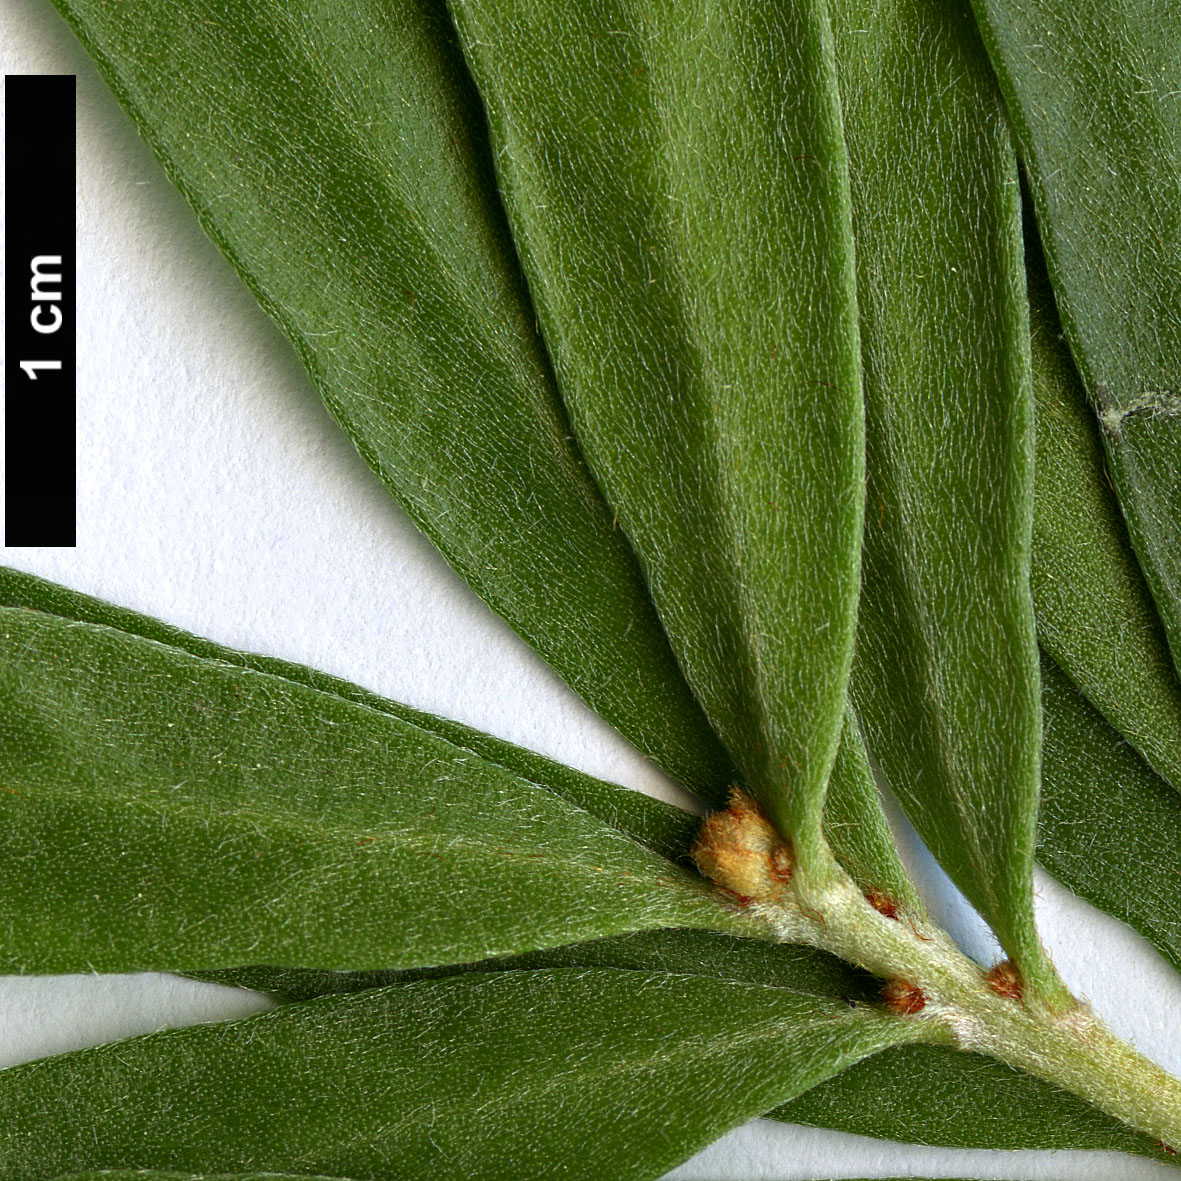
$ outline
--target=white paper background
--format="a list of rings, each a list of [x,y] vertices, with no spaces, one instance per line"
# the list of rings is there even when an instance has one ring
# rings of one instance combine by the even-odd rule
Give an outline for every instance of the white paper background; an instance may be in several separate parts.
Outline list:
[[[460,582],[388,497],[326,414],[286,344],[200,230],[46,0],[0,0],[0,57],[6,73],[66,73],[78,76],[78,546],[74,549],[3,549],[0,560],[232,645],[314,665],[416,706],[456,718],[631,787],[683,801],[676,788],[595,716]],[[734,1132],[675,1172],[678,1179],[864,1177],[904,1174],[1073,1181],[1165,1177],[1154,1163],[1098,1154],[956,1152],[889,1145],[863,1138],[757,1121]],[[249,1014],[267,1005],[261,997],[163,976],[0,979],[0,1066],[171,1025]],[[1142,940],[1041,876],[1038,909],[1047,941],[1066,977],[1118,1030],[1171,1070],[1181,1073],[1181,981]],[[975,955],[989,955],[989,939],[908,833],[914,867],[939,912]]]

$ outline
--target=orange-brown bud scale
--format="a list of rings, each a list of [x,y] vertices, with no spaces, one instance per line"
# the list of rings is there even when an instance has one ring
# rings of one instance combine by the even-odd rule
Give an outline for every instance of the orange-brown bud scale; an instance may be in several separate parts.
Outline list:
[[[885,985],[882,992],[883,1003],[888,1010],[896,1015],[903,1016],[915,1015],[924,1009],[927,1001],[925,993],[913,982],[902,980],[892,980]]]
[[[986,975],[986,983],[992,991],[1003,997],[1017,1001],[1021,1001],[1023,994],[1023,984],[1015,966],[1009,959],[995,965]]]
[[[896,903],[886,895],[877,890],[869,890],[865,896],[872,908],[887,918],[898,920],[898,908]]]
[[[755,901],[767,901],[779,898],[792,878],[793,866],[790,849],[767,819],[759,805],[737,787],[732,787],[728,807],[707,817],[691,850],[691,856],[702,874],[747,905]]]

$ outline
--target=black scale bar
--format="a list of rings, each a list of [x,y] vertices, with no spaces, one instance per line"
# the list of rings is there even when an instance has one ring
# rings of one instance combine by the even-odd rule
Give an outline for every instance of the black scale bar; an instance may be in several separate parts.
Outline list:
[[[76,364],[75,79],[73,75],[6,75],[4,86],[5,120],[5,433],[4,544],[10,546],[74,547],[76,541]]]

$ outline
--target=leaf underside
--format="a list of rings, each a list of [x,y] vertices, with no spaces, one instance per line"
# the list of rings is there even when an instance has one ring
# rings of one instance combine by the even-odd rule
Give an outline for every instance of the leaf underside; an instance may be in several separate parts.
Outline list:
[[[1039,861],[1075,893],[1141,932],[1177,969],[1181,970],[1181,795],[1150,769],[1133,748],[1112,729],[1050,660],[1043,657],[1042,675],[1045,734]]]
[[[700,824],[698,817],[647,796],[594,778],[520,747],[448,719],[415,710],[308,667],[273,658],[230,649],[161,622],[15,570],[0,567],[0,606],[23,607],[78,621],[100,625],[159,642],[200,657],[277,676],[389,715],[437,736],[558,795],[668,859],[688,863],[688,851]],[[849,711],[826,801],[826,821],[830,842],[853,876],[866,889],[880,890],[917,916],[923,908],[898,857],[878,797],[855,716]]]
[[[1031,580],[1041,645],[1099,711],[1130,741],[1161,776],[1181,792],[1181,686],[1154,603],[1139,567],[1108,474],[1098,429],[1064,340],[1036,239],[1027,236],[1033,345],[1033,370],[1038,422],[1034,536]]]
[[[506,207],[576,435],[643,567],[650,590],[685,675],[756,796],[805,860],[818,841],[824,789],[836,754],[853,635],[862,504],[863,436],[847,183],[829,33],[818,6],[772,4],[738,10],[712,4],[618,0],[589,7],[566,0],[458,0],[452,10],[488,113]]]
[[[933,1046],[917,1045],[885,1050],[836,1075],[791,1102],[764,1113],[775,1119],[913,1143],[978,1148],[1119,1150],[1164,1159],[1155,1145],[1072,1095],[985,1058]],[[560,967],[607,967],[679,973],[786,987],[847,1005],[876,1002],[880,995],[880,982],[834,958],[803,947],[767,943],[704,931],[648,931],[480,964],[403,973],[324,973],[266,968],[197,974],[200,978],[262,989],[285,1000],[305,1000],[315,996],[463,972],[491,972]]]
[[[107,1168],[73,1173],[57,1178],[56,1181],[294,1181],[298,1175],[300,1181],[351,1181],[351,1179],[333,1178],[302,1174],[283,1174],[271,1172],[215,1173],[204,1172],[200,1174],[154,1169],[141,1169]]]
[[[1036,832],[1040,728],[1034,623],[1028,588],[1033,472],[1033,429],[1028,332],[1015,159],[999,93],[965,5],[938,10],[912,0],[874,6],[847,0],[832,7],[852,190],[867,423],[868,490],[853,695],[874,757],[926,843],[1036,986],[1050,973],[1034,929],[1031,878]]]
[[[278,0],[241,5],[234,0],[54,0],[209,235],[294,345],[325,403],[388,489],[471,587],[515,628],[597,711],[688,788],[720,801],[734,772],[677,669],[630,551],[573,444],[496,194],[482,112],[442,0],[354,0],[346,6],[320,0],[293,6]]]
[[[1016,0],[973,0],[1029,175],[1038,224],[1065,332],[1103,431],[1103,441],[1133,542],[1168,635],[1175,665],[1181,666],[1181,255],[1176,247],[1181,238],[1181,10],[1176,5],[1144,2],[1120,4],[1116,19],[1105,0],[1034,4]]]
[[[452,720],[420,711],[380,696],[351,683],[303,665],[225,647],[152,618],[15,570],[0,567],[0,606],[27,608],[69,619],[115,629],[224,664],[270,674],[375,710],[425,731],[562,797],[672,861],[685,856],[699,825],[699,818],[654,798],[600,780],[528,750]]]
[[[0,894],[7,925],[2,957],[9,970],[35,972],[208,968],[264,961],[328,968],[394,967],[459,962],[648,927],[736,922],[703,882],[556,795],[399,718],[271,674],[238,668],[109,628],[19,608],[0,608],[0,780]],[[54,938],[44,938],[46,910],[54,917]]]
[[[1114,1136],[1112,1124],[1059,1091],[1050,1102],[1047,1088],[1003,1068],[922,1046],[913,1051],[923,1069],[904,1058],[905,1086],[889,1055],[863,1065],[844,1083],[840,1077],[785,1118],[921,1142],[951,1144],[963,1139],[975,1119],[981,1131],[969,1144],[1038,1147],[1119,1147],[1151,1153],[1151,1146],[1140,1138]],[[870,981],[821,953],[684,930],[645,932],[469,968],[479,970],[582,964],[692,972],[820,991],[832,999],[870,1000],[876,988]],[[223,665],[247,663],[300,683],[319,682],[323,691],[393,710],[402,708],[346,684],[270,658],[246,656],[196,639],[156,622],[13,571],[0,576],[0,603],[15,602],[124,628],[197,651]],[[1154,840],[1161,846],[1159,858],[1125,864],[1105,856],[1089,866],[1100,870],[1100,881],[1078,883],[1062,872],[1060,846],[1077,839],[1073,812],[1060,829],[1048,826],[1040,857],[1077,890],[1145,930],[1135,914],[1120,913],[1127,903],[1151,919],[1168,900],[1167,888],[1146,889],[1138,876],[1146,866],[1167,864],[1166,852],[1180,846],[1140,797],[1129,808],[1117,803],[1116,810],[1144,818],[1144,834],[1137,841]],[[205,977],[305,996],[343,988],[356,989],[413,977],[415,973],[330,973],[291,969],[237,969]],[[692,833],[693,820],[660,803],[560,768],[576,786],[584,779],[609,799],[622,795],[633,801],[643,821],[637,837],[655,828],[665,830],[671,852]],[[882,1093],[914,1093],[916,1103],[890,1107],[891,1117],[864,1118],[869,1088]],[[1085,765],[1065,781],[1088,802],[1108,779],[1108,771]],[[1056,742],[1047,742],[1048,818],[1060,808],[1056,786],[1062,779]],[[955,1090],[965,1117],[959,1122],[946,1119],[938,1095]],[[538,757],[500,743],[500,764]],[[974,1111],[971,1099],[997,1098],[998,1107]],[[995,1110],[1008,1113],[1008,1131],[1001,1137]],[[630,832],[618,809],[603,818]],[[1101,817],[1087,825],[1087,831],[1115,829]],[[442,965],[419,975],[452,974],[456,968]],[[994,1071],[988,1089],[976,1086],[986,1069]],[[1141,768],[1138,781],[1153,778],[1132,755],[1131,766]],[[1114,883],[1122,886],[1118,898],[1102,892]],[[1056,1139],[1050,1132],[1056,1125],[1063,1131]],[[1078,1117],[1080,1107],[1092,1117]]]
[[[1048,134],[1037,104],[1060,99],[1014,0],[976,0],[1029,170],[1066,331],[1091,395],[1145,589],[1078,401],[1079,385],[1034,275],[1032,379],[1041,423],[1035,504],[1029,343],[1014,158],[1001,101],[962,4],[934,14],[914,0],[834,0],[830,9],[774,4],[739,19],[708,5],[455,0],[455,18],[486,103],[509,220],[501,208],[482,107],[442,3],[327,3],[55,0],[211,236],[294,344],[325,401],[376,473],[462,576],[608,720],[685,785],[716,803],[737,767],[802,850],[825,834],[856,879],[919,911],[877,802],[860,727],[917,828],[1035,985],[1047,978],[1030,899],[1041,720],[1028,574],[1045,647],[1070,675],[1043,661],[1044,773],[1039,859],[1073,890],[1133,925],[1181,969],[1181,799],[1180,688],[1165,656],[1181,657],[1181,270],[1158,246],[1181,238],[1181,140],[1167,138],[1181,63],[1132,21],[1133,117],[1150,130],[1161,200],[1136,198],[1109,288],[1087,272],[1093,186],[1102,238],[1121,199],[1082,166],[1096,100],[1113,82],[1078,50],[1105,35],[1098,0],[1046,8],[1075,88],[1063,122],[1076,144]],[[286,662],[244,655],[14,572],[0,572],[0,896],[8,967],[24,971],[174,969],[310,1000],[243,1022],[156,1035],[0,1072],[0,1178],[84,1169],[326,1172],[340,1177],[514,1175],[563,1165],[591,1176],[652,1177],[754,1114],[934,1145],[1161,1150],[1072,1097],[984,1059],[917,1044],[917,1029],[871,1008],[879,985],[826,955],[690,928],[743,926],[680,867],[695,819],[495,739]],[[862,368],[871,469],[854,711],[844,700],[856,605],[863,480]],[[45,948],[44,910],[69,917]],[[596,1150],[570,1159],[580,1128]]]
[[[794,1096],[870,1053],[918,1037],[915,1023],[781,989],[687,976],[595,968],[459,976],[289,1005],[247,1020],[169,1031],[0,1071],[0,1178],[22,1179],[106,1167],[213,1171],[284,1171],[364,1178],[516,1177],[558,1170],[571,1177],[650,1178],[678,1163],[735,1125]],[[570,1152],[593,1138],[594,1152]]]

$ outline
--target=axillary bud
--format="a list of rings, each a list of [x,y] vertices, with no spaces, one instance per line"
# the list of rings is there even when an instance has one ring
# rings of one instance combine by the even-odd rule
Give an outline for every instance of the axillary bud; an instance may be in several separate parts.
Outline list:
[[[707,817],[691,850],[691,856],[703,875],[735,896],[742,903],[776,900],[782,895],[792,876],[793,867],[790,848],[771,824],[756,801],[734,785],[726,808]]]

